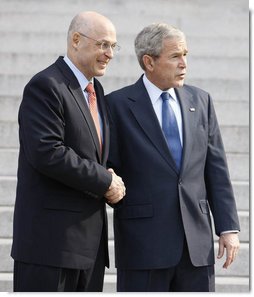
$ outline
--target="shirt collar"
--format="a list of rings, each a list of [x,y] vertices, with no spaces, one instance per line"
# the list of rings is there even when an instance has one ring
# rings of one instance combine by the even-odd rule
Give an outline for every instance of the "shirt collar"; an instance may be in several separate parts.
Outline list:
[[[160,100],[161,93],[164,92],[168,92],[173,99],[174,100],[177,102],[177,97],[174,88],[171,88],[165,91],[163,91],[160,89],[149,80],[145,74],[143,76],[143,82],[146,88],[152,102],[152,104],[155,104],[157,100]]]
[[[93,79],[92,81],[88,81],[84,74],[76,67],[68,57],[66,54],[63,59],[70,68],[74,74],[78,81],[82,90],[84,90],[89,83],[92,82],[93,84]]]

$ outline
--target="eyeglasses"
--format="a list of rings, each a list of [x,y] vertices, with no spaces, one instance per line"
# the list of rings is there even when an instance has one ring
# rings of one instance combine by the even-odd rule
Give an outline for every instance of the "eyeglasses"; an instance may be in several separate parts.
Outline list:
[[[110,49],[115,53],[120,51],[120,46],[115,43],[113,44],[108,43],[110,42],[104,41],[99,41],[88,36],[80,32],[78,32],[81,36],[85,37],[94,41],[96,41],[96,44],[102,49],[100,50],[107,51]]]

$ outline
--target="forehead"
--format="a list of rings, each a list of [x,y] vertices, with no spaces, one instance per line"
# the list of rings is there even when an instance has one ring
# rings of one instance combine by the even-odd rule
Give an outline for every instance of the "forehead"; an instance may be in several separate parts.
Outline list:
[[[100,40],[111,41],[113,40],[114,42],[116,39],[116,33],[115,29],[110,23],[106,23],[106,24],[102,26],[98,26],[91,30],[96,39]]]
[[[187,50],[187,44],[185,39],[180,37],[173,37],[171,38],[165,38],[163,41],[163,48],[162,52],[166,51],[169,52],[177,52],[181,51],[182,52],[186,52]]]

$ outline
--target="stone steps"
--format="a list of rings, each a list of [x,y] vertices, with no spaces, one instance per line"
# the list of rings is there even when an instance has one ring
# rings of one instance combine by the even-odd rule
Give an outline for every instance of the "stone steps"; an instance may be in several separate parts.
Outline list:
[[[177,1],[171,1],[169,6],[167,1],[160,1],[160,5],[154,5],[154,1],[146,1],[145,10],[142,1],[130,1],[126,2],[122,1],[116,1],[113,8],[102,3],[97,3],[93,1],[88,1],[85,8],[100,11],[109,16],[115,24],[119,32],[126,31],[127,27],[129,32],[135,33],[145,25],[153,21],[168,21],[181,27],[187,33],[191,33],[198,36],[202,35],[207,36],[244,36],[248,37],[248,32],[242,30],[238,23],[244,24],[248,27],[248,20],[245,13],[248,12],[247,0],[240,4],[236,1],[230,2],[227,1],[219,2],[209,5],[208,2],[197,1],[189,2],[186,0],[179,5]],[[0,20],[0,27],[4,30],[27,31],[52,31],[52,23],[55,31],[61,31],[67,28],[71,16],[73,16],[74,11],[83,10],[84,7],[81,1],[77,1],[72,5],[68,5],[70,9],[61,9],[56,1],[44,2],[36,6],[33,1],[26,2],[26,10],[20,7],[18,1],[11,1],[12,3],[8,5],[8,1],[5,0],[1,2],[1,7],[2,14]],[[130,27],[130,18],[122,18],[129,10],[131,13],[131,18],[132,22]],[[15,18],[16,23],[9,23],[9,16]],[[236,12],[238,22],[234,20]],[[217,26],[223,21],[224,26]],[[32,21],[33,27],[28,26]],[[49,7],[45,7],[47,3],[50,3]],[[217,18],[210,18],[215,14]],[[54,12],[54,7],[58,7]],[[202,29],[199,27],[202,23]],[[209,22],[206,21],[209,17]],[[19,26],[14,25],[18,23]]]
[[[11,30],[5,31],[0,29],[2,39],[7,39],[10,34],[15,34],[15,39],[11,39],[8,43],[2,43],[0,50],[0,54],[18,54],[15,50],[16,45],[19,44],[19,54],[21,55],[25,54],[50,55],[58,55],[62,52],[65,52],[66,46],[66,33],[63,29],[61,32],[56,32],[52,31],[48,32],[43,31],[37,32],[16,32]],[[216,36],[214,37],[206,37],[195,36],[191,37],[187,37],[189,56],[194,57],[215,57],[219,58],[223,57],[232,58],[249,58],[249,50],[245,43],[248,43],[248,38],[240,36],[233,39],[228,37],[223,38],[223,42],[221,42],[221,37]],[[118,42],[121,47],[119,55],[123,56],[126,54],[134,54],[134,40],[137,33],[132,34],[128,32],[123,32],[117,35]],[[220,44],[220,47],[213,47],[214,44]]]
[[[66,54],[66,33],[70,20],[79,10],[95,10],[109,17],[117,27],[117,35],[121,50],[110,63],[105,76],[98,79],[103,83],[106,94],[116,89],[135,82],[142,73],[136,58],[133,45],[136,34],[147,24],[158,21],[165,21],[177,26],[186,33],[189,51],[188,60],[188,75],[185,83],[196,85],[208,91],[212,95],[225,146],[241,224],[240,237],[242,244],[237,261],[226,271],[221,268],[223,261],[216,261],[216,291],[221,292],[249,292],[249,86],[249,20],[247,0],[215,0],[211,1],[197,0],[173,0],[169,1],[159,0],[155,4],[154,0],[116,0],[107,2],[90,0],[78,0],[71,1],[47,0],[42,1],[32,0],[0,0],[0,59],[1,63],[0,76],[0,215],[1,219],[0,232],[0,291],[12,292],[12,261],[9,255],[11,242],[13,207],[15,199],[18,146],[18,133],[17,114],[24,87],[33,75],[55,61],[59,55]],[[112,209],[108,207],[111,267],[106,273],[104,292],[115,292],[114,246],[113,248]]]
[[[211,79],[207,80],[199,78],[195,79],[188,78],[186,83],[198,86],[210,92],[214,101],[243,101],[247,103],[249,99],[249,90],[246,86],[246,81],[237,79],[227,80],[223,80],[216,78]],[[16,75],[12,75],[0,74],[0,100],[3,100],[3,96],[9,100],[21,100],[24,87],[31,78],[31,75]],[[131,74],[126,77],[121,77],[114,75],[114,73],[109,74],[108,72],[106,76],[98,78],[103,85],[106,94],[114,90],[125,86],[131,84],[135,83],[142,73],[142,72],[139,68],[135,74]],[[49,65],[43,65],[41,69]],[[15,97],[14,99],[11,97]]]
[[[220,69],[220,75],[222,79],[228,79],[230,80],[235,78],[235,74],[234,70],[237,69],[239,80],[248,79],[249,62],[248,57],[197,57],[190,55],[188,58],[188,66],[187,79],[198,79],[202,77],[204,79],[212,79],[218,77],[218,69]],[[1,53],[2,60],[0,74],[11,75],[20,75],[24,74],[32,76],[32,75],[55,61],[58,56],[57,52],[53,54],[43,53],[39,54],[37,53],[31,54],[33,53]],[[107,75],[118,76],[128,76],[130,72],[134,73],[137,71],[141,71],[135,54],[124,55],[123,53],[119,53],[110,63],[107,71]],[[64,54],[64,49],[61,53]]]

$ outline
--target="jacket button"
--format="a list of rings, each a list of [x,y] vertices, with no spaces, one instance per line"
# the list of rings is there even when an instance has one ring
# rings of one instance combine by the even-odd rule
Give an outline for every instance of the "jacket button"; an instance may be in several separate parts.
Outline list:
[[[182,185],[182,179],[179,179],[178,184],[181,185]]]

